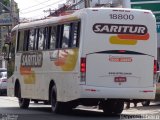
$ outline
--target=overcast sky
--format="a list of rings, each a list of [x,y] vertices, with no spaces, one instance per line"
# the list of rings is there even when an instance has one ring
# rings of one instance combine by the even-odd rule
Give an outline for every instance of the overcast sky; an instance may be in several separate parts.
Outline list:
[[[50,8],[53,10],[58,7],[58,4],[61,4],[65,2],[67,0],[16,0],[14,1],[18,3],[18,7],[20,10],[20,18],[41,18],[48,15],[48,11],[46,14],[44,11],[44,10],[48,10]]]

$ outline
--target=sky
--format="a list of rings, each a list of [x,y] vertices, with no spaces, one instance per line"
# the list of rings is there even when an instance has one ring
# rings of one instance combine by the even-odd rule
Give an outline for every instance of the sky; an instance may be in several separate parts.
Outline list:
[[[59,6],[57,5],[62,4],[66,2],[66,0],[14,0],[17,4],[18,2],[18,8],[20,9],[19,16],[20,14],[20,18],[27,18],[36,19],[45,17],[50,13],[48,12],[44,12],[45,10],[49,10],[49,9],[54,10]]]

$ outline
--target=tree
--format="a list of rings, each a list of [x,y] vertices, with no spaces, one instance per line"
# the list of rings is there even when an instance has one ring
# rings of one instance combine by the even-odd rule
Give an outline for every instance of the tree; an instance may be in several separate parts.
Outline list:
[[[10,4],[10,0],[2,0],[2,2],[5,6],[9,6]]]

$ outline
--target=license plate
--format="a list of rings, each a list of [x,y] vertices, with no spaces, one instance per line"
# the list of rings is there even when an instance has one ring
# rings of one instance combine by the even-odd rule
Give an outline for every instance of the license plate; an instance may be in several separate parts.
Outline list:
[[[126,82],[127,80],[127,78],[125,77],[115,77],[114,80],[116,82]]]

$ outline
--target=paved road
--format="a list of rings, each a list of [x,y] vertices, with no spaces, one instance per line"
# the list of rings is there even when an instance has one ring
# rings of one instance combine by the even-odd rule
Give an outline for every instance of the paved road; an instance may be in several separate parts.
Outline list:
[[[29,109],[25,110],[23,109],[19,109],[18,103],[16,98],[6,97],[0,97],[0,120],[1,120],[5,118],[8,118],[4,120],[17,120],[16,118],[18,118],[18,120],[58,120],[99,120],[119,120],[120,118],[121,117],[121,119],[125,117],[125,118],[132,117],[139,117],[144,118],[148,117],[149,120],[152,116],[153,117],[156,119],[160,118],[160,105],[158,106],[157,104],[153,104],[149,107],[141,107],[140,105],[136,108],[131,108],[127,110],[124,110],[121,116],[111,116],[105,116],[102,111],[99,111],[95,109],[83,108],[83,111],[82,109],[74,110],[71,114],[65,115],[61,115],[52,113],[49,105],[37,104],[31,103]],[[146,115],[150,115],[151,116],[146,116]],[[16,119],[13,119],[14,118]]]

